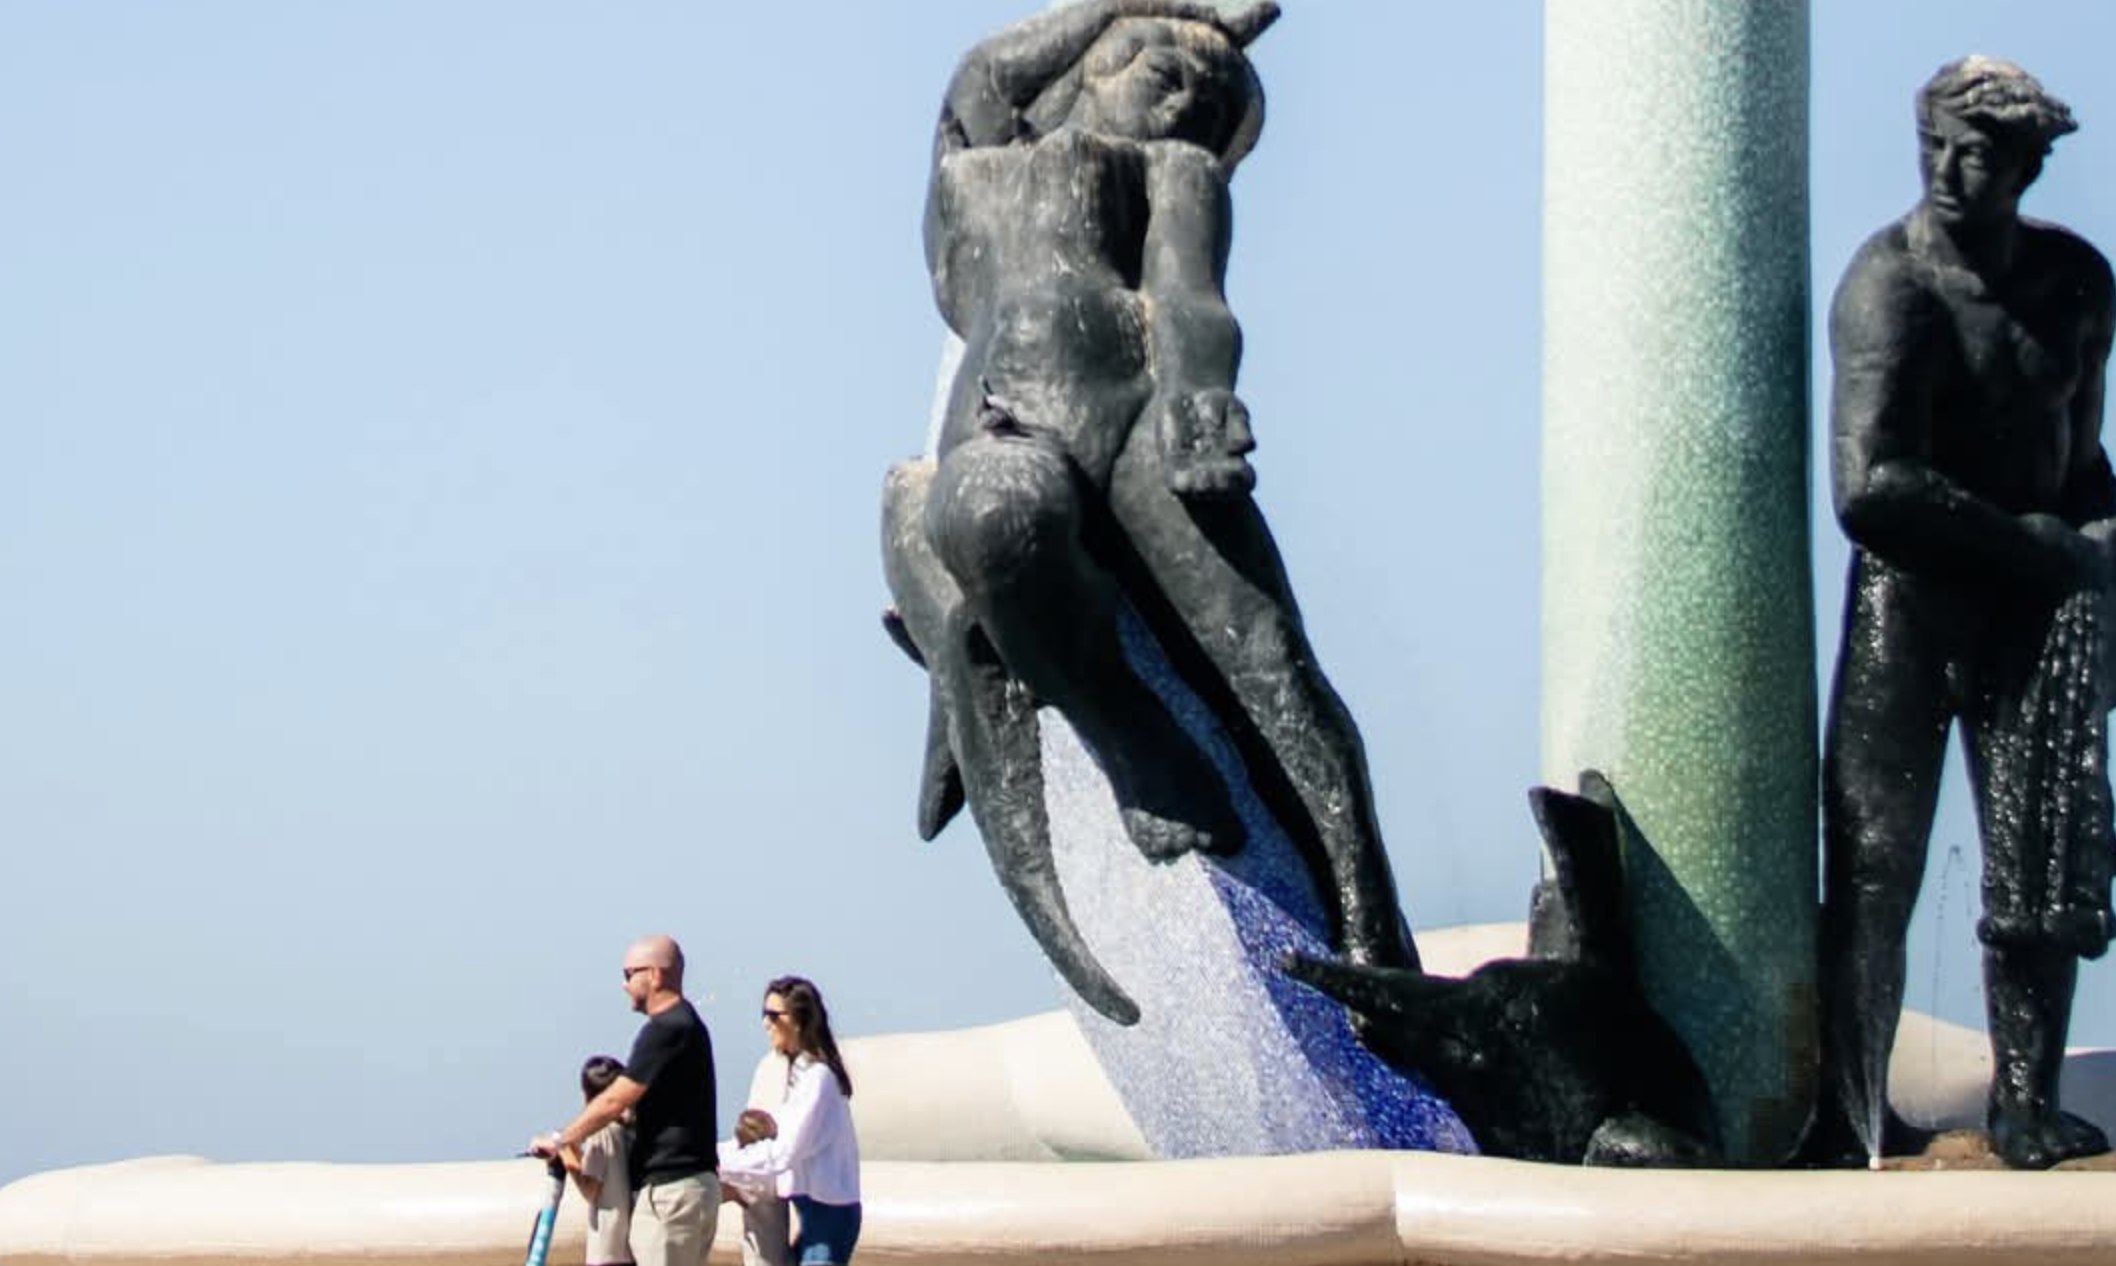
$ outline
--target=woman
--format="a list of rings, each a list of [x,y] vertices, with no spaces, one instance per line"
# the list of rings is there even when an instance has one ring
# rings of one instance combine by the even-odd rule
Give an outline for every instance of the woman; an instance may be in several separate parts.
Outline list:
[[[773,1053],[786,1060],[784,1101],[776,1116],[758,1112],[753,1119],[760,1137],[744,1145],[723,1145],[721,1170],[736,1191],[745,1185],[768,1186],[791,1204],[799,1226],[791,1246],[792,1260],[802,1266],[846,1266],[861,1230],[858,1145],[848,1102],[853,1086],[839,1054],[820,992],[806,979],[789,975],[771,981],[764,995],[762,1015]]]

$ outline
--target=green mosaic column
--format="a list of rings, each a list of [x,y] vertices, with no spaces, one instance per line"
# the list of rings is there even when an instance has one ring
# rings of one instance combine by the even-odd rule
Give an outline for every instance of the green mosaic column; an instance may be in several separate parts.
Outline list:
[[[1583,767],[1605,770],[1632,819],[1624,860],[1649,995],[1689,1044],[1714,1089],[1726,1145],[1735,1159],[1769,1163],[1791,1148],[1810,1108],[1814,1070],[1815,682],[1808,518],[1808,22],[1806,0],[1547,0],[1543,495],[1543,778],[1568,790]]]

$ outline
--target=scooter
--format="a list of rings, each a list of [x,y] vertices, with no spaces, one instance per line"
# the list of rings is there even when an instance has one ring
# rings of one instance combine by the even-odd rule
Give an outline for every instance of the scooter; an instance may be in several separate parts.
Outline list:
[[[555,1229],[556,1218],[566,1184],[566,1170],[562,1161],[556,1156],[547,1158],[547,1170],[550,1180],[548,1193],[534,1223],[525,1258],[525,1266],[545,1266]]]

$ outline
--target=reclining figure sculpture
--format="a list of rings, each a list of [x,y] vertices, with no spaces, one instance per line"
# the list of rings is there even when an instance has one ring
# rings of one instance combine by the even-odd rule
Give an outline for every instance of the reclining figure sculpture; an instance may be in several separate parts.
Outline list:
[[[1055,875],[1044,803],[1036,707],[1063,713],[1110,782],[1127,835],[1150,860],[1236,851],[1244,844],[1224,788],[1204,754],[1127,662],[1122,629],[1140,623],[1229,732],[1263,800],[1303,852],[1333,913],[1338,946],[1355,964],[1416,967],[1378,830],[1358,730],[1314,657],[1272,536],[1254,500],[1249,415],[1234,391],[1241,336],[1222,289],[1230,234],[1229,176],[1261,128],[1263,94],[1242,49],[1278,16],[1270,2],[1227,17],[1208,5],[1162,0],[1102,0],[1057,9],[1010,27],[973,48],[954,74],[937,128],[924,236],[939,310],[965,346],[932,459],[897,465],[885,487],[884,565],[895,603],[887,627],[931,676],[933,706],[917,818],[928,840],[968,801],[1004,888],[1058,972],[1102,1015],[1131,1024],[1138,1008],[1080,938]]]

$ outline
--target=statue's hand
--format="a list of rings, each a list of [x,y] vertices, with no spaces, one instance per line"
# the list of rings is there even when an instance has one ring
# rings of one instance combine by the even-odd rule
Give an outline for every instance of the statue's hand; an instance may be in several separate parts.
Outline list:
[[[2021,517],[2022,526],[2053,558],[2065,592],[2083,589],[2107,590],[2110,586],[2112,566],[2107,541],[2109,530],[2104,524],[2093,524],[2088,531],[2076,529],[2055,515],[2031,513]]]
[[[1247,46],[1282,14],[1277,0],[1257,0],[1242,11],[1231,14],[1209,0],[1110,0],[1109,11],[1121,17],[1141,17],[1196,21],[1214,26],[1226,33],[1238,46]]]
[[[1180,396],[1167,401],[1157,417],[1158,436],[1169,488],[1183,499],[1228,500],[1244,497],[1255,488],[1256,474],[1245,455],[1256,448],[1247,407],[1230,391],[1214,388]]]
[[[2104,582],[2102,605],[2102,646],[2098,667],[2104,707],[2116,711],[2116,517],[2092,521],[2079,532],[2101,552],[2104,562]]]
[[[1219,25],[1241,46],[1246,46],[1271,25],[1281,16],[1281,6],[1274,0],[1258,0],[1245,10],[1235,14],[1222,16]]]

